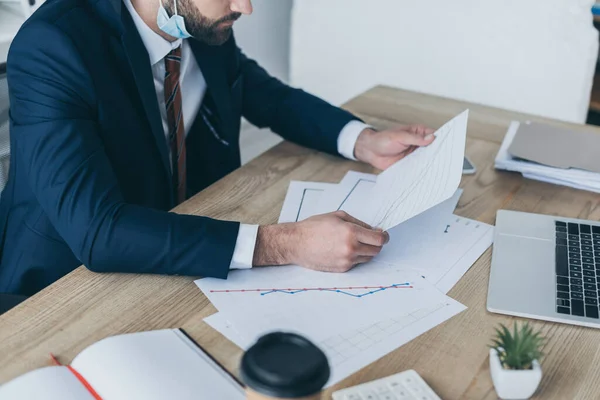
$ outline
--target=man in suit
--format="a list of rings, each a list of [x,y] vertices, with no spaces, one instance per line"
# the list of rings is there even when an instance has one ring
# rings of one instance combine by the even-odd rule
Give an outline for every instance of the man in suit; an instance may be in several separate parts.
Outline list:
[[[167,212],[173,207],[240,166],[239,133],[241,115],[259,127],[268,127],[288,140],[329,153],[338,154],[384,169],[417,147],[433,142],[432,131],[417,125],[376,132],[350,114],[304,92],[282,84],[241,52],[232,35],[232,25],[241,15],[253,12],[250,0],[49,0],[26,22],[14,40],[8,58],[12,151],[9,181],[0,201],[1,246],[0,292],[31,295],[83,264],[92,271],[170,274],[226,278],[230,269],[267,265],[296,264],[325,271],[344,272],[378,254],[388,235],[341,212],[319,216],[297,223],[261,227]]]

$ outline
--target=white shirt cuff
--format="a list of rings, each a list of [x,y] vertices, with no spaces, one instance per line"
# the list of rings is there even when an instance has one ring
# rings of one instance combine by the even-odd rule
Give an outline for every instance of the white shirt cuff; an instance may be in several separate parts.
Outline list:
[[[230,269],[247,269],[252,268],[253,259],[257,236],[258,230],[258,225],[253,225],[241,224],[239,230],[230,267]]]
[[[230,267],[230,269],[247,269],[252,268],[254,253],[258,231],[258,225],[253,225],[241,224],[239,230]],[[339,134],[337,142],[338,148],[338,152],[343,156],[349,159],[356,160],[354,156],[354,148],[359,135],[365,129],[372,127],[359,121],[353,120],[346,125]]]
[[[337,145],[339,153],[346,158],[353,160],[357,160],[354,155],[354,151],[356,142],[361,132],[365,129],[372,128],[372,127],[360,121],[354,120],[347,123],[340,133],[337,140]]]

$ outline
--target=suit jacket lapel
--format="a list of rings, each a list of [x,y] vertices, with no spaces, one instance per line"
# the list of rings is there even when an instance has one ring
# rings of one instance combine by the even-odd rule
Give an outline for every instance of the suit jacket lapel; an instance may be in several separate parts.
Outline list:
[[[219,47],[206,45],[194,39],[189,39],[190,46],[205,79],[209,91],[214,101],[221,124],[222,132],[223,137],[229,139],[233,137],[231,97],[228,84],[222,57],[219,53]]]
[[[148,54],[132,19],[121,0],[89,0],[99,13],[114,30],[120,38],[136,84],[148,120],[170,183],[172,185],[171,167],[169,163],[169,151],[163,128],[153,83],[153,78]],[[203,74],[212,97],[221,123],[222,134],[224,138],[229,139],[235,137],[230,89],[228,84],[223,57],[220,53],[220,46],[209,46],[190,38],[189,43],[199,66]]]
[[[122,17],[124,28],[121,40],[125,50],[143,106],[159,151],[161,158],[170,181],[172,179],[171,168],[169,161],[169,156],[166,138],[162,123],[160,111],[158,105],[152,72],[148,54],[129,13],[130,12],[124,11]]]

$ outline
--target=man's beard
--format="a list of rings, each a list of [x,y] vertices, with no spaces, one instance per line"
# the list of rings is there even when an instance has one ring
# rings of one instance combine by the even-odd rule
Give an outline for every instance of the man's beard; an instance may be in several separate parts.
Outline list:
[[[230,37],[232,33],[232,26],[221,27],[220,23],[237,20],[241,15],[240,13],[232,13],[217,20],[210,19],[201,14],[197,7],[193,4],[193,0],[169,0],[163,2],[166,10],[170,15],[174,15],[173,1],[177,1],[177,8],[178,14],[184,18],[186,29],[192,37],[209,45],[220,45],[226,42]]]

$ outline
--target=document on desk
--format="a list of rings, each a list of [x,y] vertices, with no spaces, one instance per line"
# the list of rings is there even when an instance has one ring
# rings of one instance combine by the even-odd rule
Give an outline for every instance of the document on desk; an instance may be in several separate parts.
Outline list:
[[[337,185],[334,184],[315,182],[292,181],[290,183],[278,222],[281,223],[298,222],[317,214],[319,202],[323,194],[326,190],[331,189]]]
[[[391,240],[374,260],[399,267],[414,269],[443,293],[448,293],[471,267],[492,244],[494,231],[493,226],[474,220],[457,216],[446,212],[440,208],[445,202],[388,231]]]
[[[459,188],[452,197],[416,216],[389,230],[390,241],[374,260],[401,268],[411,268],[416,270],[439,290],[446,294],[452,288],[491,245],[493,240],[493,226],[453,214],[463,190]],[[326,184],[320,187],[315,182],[291,182],[280,217],[280,222],[291,222],[302,216],[299,220],[317,213],[331,211],[327,209],[332,204],[342,204],[341,209],[363,202],[375,183],[377,176],[350,171],[338,185]],[[308,194],[310,201],[302,201]]]
[[[513,157],[509,152],[510,147],[522,124],[514,120],[510,125],[495,160],[495,167],[499,169],[518,172],[522,173],[523,177],[549,183],[572,187],[579,189],[600,193],[600,174],[598,173],[574,168],[565,169],[552,167]]]
[[[443,302],[447,297],[415,271],[373,262],[363,264],[344,274],[325,273],[292,266],[259,268],[231,272],[227,280],[204,278],[195,282],[215,307],[226,314],[231,323],[245,327],[241,334],[247,338],[254,339],[267,332],[281,329],[300,333],[314,340],[343,331],[369,324],[400,314],[409,313],[421,307]]]
[[[339,184],[330,187],[325,191],[320,196],[316,211],[321,214],[337,211],[339,210],[348,212],[350,214],[355,214],[368,205],[370,200],[369,197],[377,181],[377,175],[373,174],[362,173],[354,171],[349,171]]]
[[[338,185],[325,183],[292,181],[289,186],[279,219],[279,223],[288,222],[297,222],[312,216],[339,210],[346,211],[359,208],[367,202],[371,191],[377,180],[377,175],[349,171]],[[414,218],[422,217],[418,220],[421,224],[428,222],[428,226],[441,216],[446,217],[452,215],[464,190],[458,188],[453,196]],[[425,227],[422,224],[419,229],[424,231]]]
[[[418,149],[380,174],[370,196],[372,200],[367,209],[369,212],[367,222],[385,230],[392,228],[449,198],[455,193],[461,181],[466,139],[468,114],[467,110],[447,123],[435,133],[436,139],[431,145]]]
[[[388,319],[354,329],[346,330],[314,342],[326,353],[331,367],[331,377],[326,386],[331,386],[339,382],[373,362],[393,351],[465,310],[465,306],[448,297],[446,301],[416,310],[410,313],[400,314]],[[228,321],[224,313],[219,312],[203,320],[245,351],[255,342],[238,333],[244,328]]]
[[[388,230],[442,202],[451,197],[456,192],[461,180],[467,129],[468,109],[435,132],[436,139],[431,145],[418,149],[380,174],[373,181],[374,175],[356,173],[347,175],[339,185],[325,191],[322,196],[318,207],[320,213],[342,210],[371,225]]]

